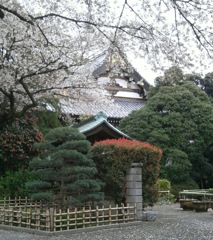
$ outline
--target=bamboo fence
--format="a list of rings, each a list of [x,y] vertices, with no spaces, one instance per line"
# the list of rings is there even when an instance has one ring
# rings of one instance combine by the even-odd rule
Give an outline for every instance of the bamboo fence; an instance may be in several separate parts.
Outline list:
[[[21,227],[45,231],[59,231],[91,227],[97,226],[131,222],[137,221],[137,211],[136,204],[130,206],[128,203],[125,207],[124,203],[120,206],[116,205],[112,207],[111,205],[108,207],[98,206],[94,209],[90,206],[84,207],[80,209],[76,208],[59,209],[53,206],[52,207],[44,206],[38,203],[32,203],[27,199],[3,199],[7,201],[0,200],[0,224],[5,225]]]

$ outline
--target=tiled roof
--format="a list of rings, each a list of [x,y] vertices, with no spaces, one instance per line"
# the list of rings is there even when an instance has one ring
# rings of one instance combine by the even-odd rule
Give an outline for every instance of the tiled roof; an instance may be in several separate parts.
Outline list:
[[[144,102],[140,101],[117,100],[107,102],[89,101],[73,101],[69,99],[65,100],[66,99],[61,99],[60,101],[61,107],[61,111],[66,114],[77,115],[94,115],[98,112],[102,111],[109,118],[123,118],[125,117],[134,110],[137,110],[144,106]]]
[[[116,99],[115,101],[114,99],[114,103],[120,106],[121,109],[127,113],[127,115],[133,111],[134,110],[138,110],[144,106],[144,101],[138,100],[140,101],[136,101],[120,100]]]
[[[73,115],[94,115],[98,112],[102,111],[109,118],[123,118],[129,115],[133,110],[137,110],[144,106],[144,102],[138,98],[138,92],[126,92],[124,88],[117,92],[118,97],[122,99],[125,97],[129,99],[134,97],[134,100],[113,100],[109,98],[117,95],[105,89],[105,85],[96,87],[97,79],[94,78],[94,74],[96,77],[104,73],[108,72],[107,66],[109,61],[110,51],[104,51],[104,52],[85,65],[80,67],[76,73],[70,78],[66,79],[63,83],[63,87],[71,87],[66,93],[67,98],[60,99],[61,109],[62,113]],[[144,84],[146,84],[146,82],[136,71],[132,69],[129,74],[134,78],[134,83],[136,83],[142,79]],[[75,92],[75,87],[73,88],[70,86],[76,81],[82,89]],[[83,90],[84,82],[89,83],[89,87],[85,85],[85,90]],[[125,59],[125,66],[128,70],[129,66],[131,68],[129,63],[127,64]]]
[[[85,134],[87,132],[97,128],[99,126],[103,124],[105,124],[111,129],[115,132],[116,132],[122,137],[126,137],[124,138],[132,139],[129,136],[119,130],[109,123],[102,112],[99,112],[95,117],[91,118],[91,120],[83,124],[81,122],[81,126],[78,127],[78,129],[80,132]]]

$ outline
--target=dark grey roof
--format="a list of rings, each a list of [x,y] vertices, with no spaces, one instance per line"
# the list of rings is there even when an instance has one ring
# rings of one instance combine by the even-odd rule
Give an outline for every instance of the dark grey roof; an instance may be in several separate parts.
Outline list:
[[[98,112],[103,112],[109,118],[123,118],[129,115],[133,110],[137,110],[144,106],[144,102],[142,101],[136,101],[120,100],[116,100],[105,103],[101,102],[93,101],[74,101],[62,99],[60,101],[62,114],[63,113],[73,115],[94,115]]]
[[[136,101],[120,100],[116,100],[118,99],[114,100],[114,103],[120,106],[122,110],[129,114],[130,113],[135,110],[138,110],[143,107],[145,102],[143,101]]]

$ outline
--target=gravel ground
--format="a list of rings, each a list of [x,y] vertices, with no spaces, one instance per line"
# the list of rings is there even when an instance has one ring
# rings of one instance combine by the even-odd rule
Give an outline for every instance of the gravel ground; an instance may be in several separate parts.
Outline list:
[[[8,230],[4,230],[0,228],[0,240],[148,240],[152,239],[159,240],[205,240],[213,240],[213,212],[210,208],[207,212],[198,213],[193,211],[183,211],[180,207],[179,209],[179,204],[174,204],[172,205],[158,205],[154,206],[152,210],[157,212],[158,214],[156,221],[151,222],[143,221],[139,224],[131,226],[123,226],[115,228],[97,230],[86,232],[80,232],[76,233],[70,232],[66,232],[66,234],[61,233],[54,236],[48,236]]]

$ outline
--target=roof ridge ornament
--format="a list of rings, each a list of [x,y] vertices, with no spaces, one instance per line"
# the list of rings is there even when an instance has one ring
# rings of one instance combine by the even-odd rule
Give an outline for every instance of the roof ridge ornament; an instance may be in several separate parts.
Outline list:
[[[107,119],[107,117],[105,113],[101,111],[99,112],[95,115],[95,120],[97,120],[101,118]]]

